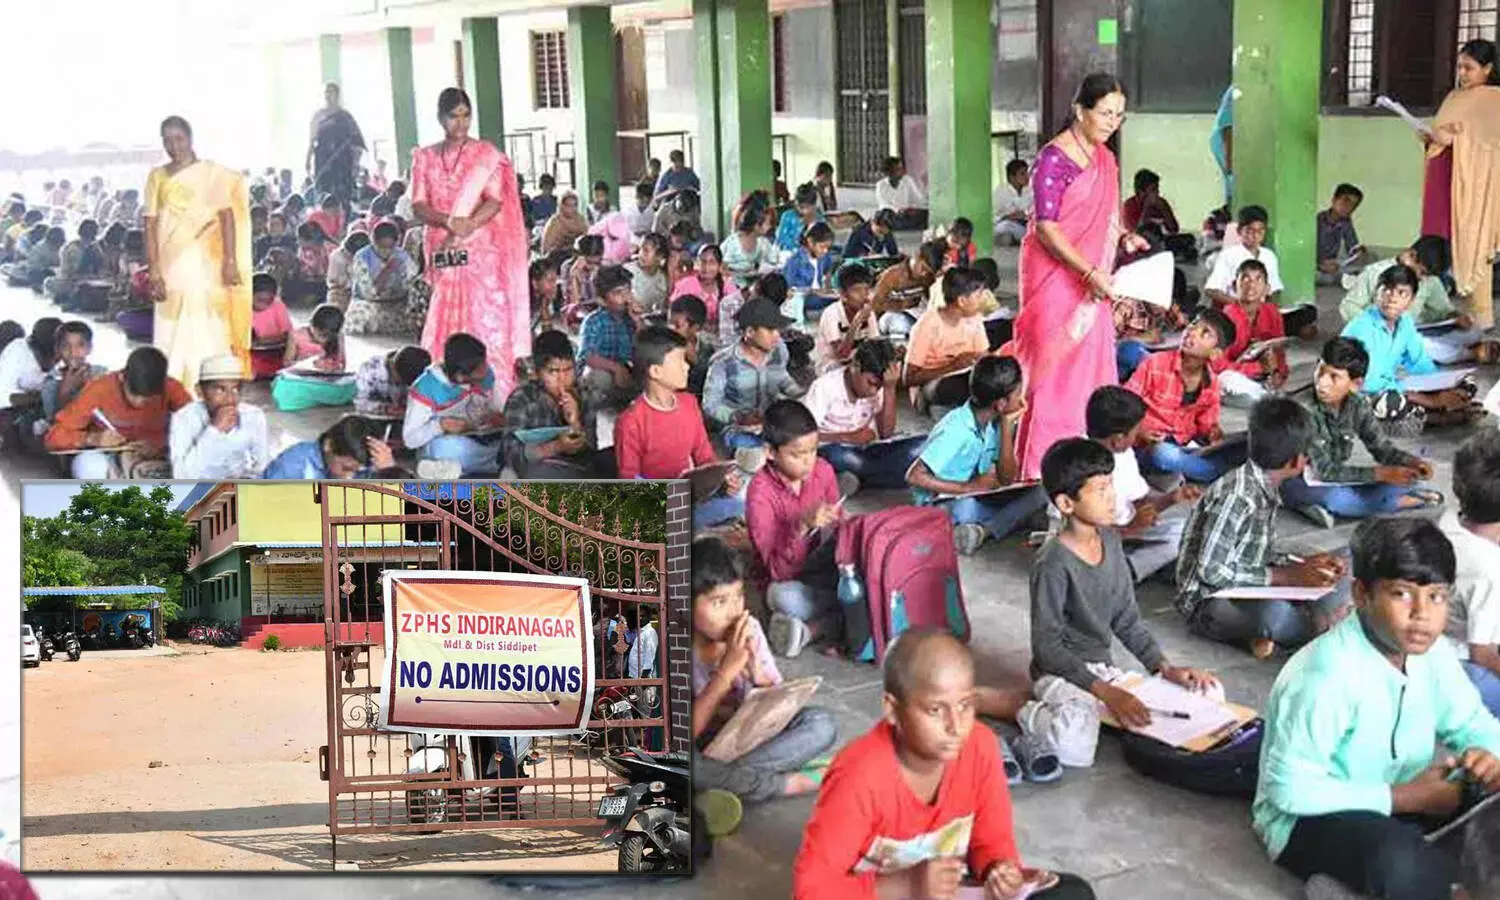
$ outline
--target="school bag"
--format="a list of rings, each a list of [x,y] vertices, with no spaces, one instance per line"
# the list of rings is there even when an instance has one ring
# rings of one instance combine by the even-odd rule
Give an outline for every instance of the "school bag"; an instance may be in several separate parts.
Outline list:
[[[853,518],[840,524],[834,558],[845,577],[840,579],[839,596],[843,603],[845,648],[851,657],[859,661],[879,663],[891,641],[907,630],[918,627],[945,629],[966,643],[970,632],[949,516],[945,510],[933,507],[902,506]],[[852,599],[849,595],[849,566],[856,574],[854,588],[863,587]]]
[[[1206,794],[1251,799],[1256,793],[1260,750],[1264,732],[1264,720],[1256,717],[1219,744],[1205,751],[1195,752],[1180,749],[1147,736],[1130,732],[1121,732],[1120,738],[1126,763],[1142,775],[1188,790]]]

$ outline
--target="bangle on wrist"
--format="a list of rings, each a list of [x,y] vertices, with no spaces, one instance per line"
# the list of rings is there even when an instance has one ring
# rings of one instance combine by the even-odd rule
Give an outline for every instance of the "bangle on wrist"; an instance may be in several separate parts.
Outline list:
[[[1092,267],[1081,276],[1081,280],[1085,282],[1089,282],[1094,274],[1098,271],[1097,267]]]

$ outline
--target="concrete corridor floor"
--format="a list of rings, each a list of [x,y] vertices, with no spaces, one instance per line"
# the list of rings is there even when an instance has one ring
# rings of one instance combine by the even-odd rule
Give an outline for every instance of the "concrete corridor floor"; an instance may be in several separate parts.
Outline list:
[[[1250,829],[1248,803],[1191,794],[1141,777],[1125,766],[1115,741],[1105,737],[1094,769],[1071,771],[1051,786],[1023,784],[1012,790],[1020,847],[1027,863],[1075,873],[1090,880],[1102,900],[1204,900],[1208,898],[1261,899],[1300,897],[1300,886],[1270,863]],[[42,900],[160,900],[206,896],[236,900],[274,890],[282,900],[325,897],[395,900],[438,889],[448,898],[537,896],[542,891],[469,879],[356,878],[332,875],[286,879],[37,878]],[[789,895],[792,866],[813,799],[801,797],[750,809],[741,831],[717,843],[714,857],[692,881],[602,882],[592,889],[573,888],[567,894],[660,900],[707,896],[773,898]],[[989,543],[961,565],[974,636],[972,644],[984,683],[1021,683],[1028,665],[1028,578],[1032,551],[1013,541]],[[1170,603],[1170,586],[1154,581],[1139,588],[1139,602],[1155,634],[1173,661],[1210,668],[1220,675],[1232,700],[1262,707],[1284,655],[1260,664],[1244,651],[1190,638]],[[880,681],[877,669],[808,653],[781,666],[787,677],[817,674],[825,678],[817,702],[835,712],[844,742],[867,730],[880,713]],[[1325,550],[1347,542],[1353,522],[1326,532],[1285,510],[1278,524],[1282,545]],[[1471,430],[1431,432],[1407,446],[1430,453],[1438,468],[1434,486],[1450,496],[1453,453]],[[272,413],[274,440],[287,443],[316,433],[325,423],[301,413],[293,417]],[[0,290],[0,316],[29,322],[47,306],[28,293]],[[113,326],[99,326],[98,361],[117,365],[127,348]],[[1297,344],[1292,351],[1293,385],[1310,383],[1317,342]],[[899,501],[900,494],[867,492],[849,501],[857,513]],[[1326,290],[1318,297],[1325,333],[1336,326],[1337,294]],[[1226,408],[1224,428],[1230,432],[1244,428],[1245,411]],[[387,345],[350,340],[354,360]],[[1002,270],[1013,287],[1015,250],[1009,250]],[[1481,387],[1487,390],[1496,378],[1493,369],[1481,371]],[[1116,646],[1116,662],[1134,664],[1122,647]],[[20,473],[7,461],[5,479],[12,481]]]

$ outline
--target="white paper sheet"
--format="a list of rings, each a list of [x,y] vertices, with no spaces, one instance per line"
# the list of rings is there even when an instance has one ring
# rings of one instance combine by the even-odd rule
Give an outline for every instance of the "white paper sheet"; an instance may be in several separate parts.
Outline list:
[[[1451,317],[1446,319],[1431,323],[1419,324],[1417,326],[1418,331],[1425,333],[1457,325],[1457,317]]]
[[[1427,374],[1407,375],[1400,379],[1402,391],[1429,392],[1447,390],[1456,386],[1461,379],[1473,373],[1476,369],[1472,368],[1447,370]]]
[[[1133,731],[1156,739],[1175,747],[1180,747],[1196,739],[1216,732],[1237,721],[1234,713],[1222,703],[1207,696],[1182,688],[1155,675],[1127,685],[1119,685],[1151,709],[1188,713],[1189,718],[1185,719],[1162,715],[1153,715],[1150,725]],[[1106,711],[1101,702],[1101,712]]]
[[[1247,600],[1283,600],[1293,602],[1304,602],[1315,601],[1330,593],[1333,588],[1313,588],[1289,586],[1243,586],[1223,589],[1212,594],[1211,598]]]
[[[1386,109],[1394,113],[1416,132],[1431,135],[1433,132],[1431,127],[1408,111],[1405,106],[1389,97],[1383,94],[1376,97],[1372,105]]]
[[[1121,267],[1112,276],[1113,292],[1116,297],[1134,299],[1164,308],[1171,306],[1175,264],[1172,252],[1164,251]]]

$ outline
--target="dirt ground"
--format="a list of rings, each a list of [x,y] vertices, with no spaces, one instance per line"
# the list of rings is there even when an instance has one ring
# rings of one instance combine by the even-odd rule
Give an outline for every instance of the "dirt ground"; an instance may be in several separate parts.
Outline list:
[[[56,659],[23,673],[22,859],[27,871],[305,871],[332,868],[327,784],[319,779],[318,751],[327,742],[324,653],[317,651],[271,653],[184,645],[176,655],[124,650],[86,653],[78,664]],[[510,829],[431,836],[393,835],[339,839],[339,863],[354,862],[361,870],[614,871],[616,853],[598,851],[597,830]]]

